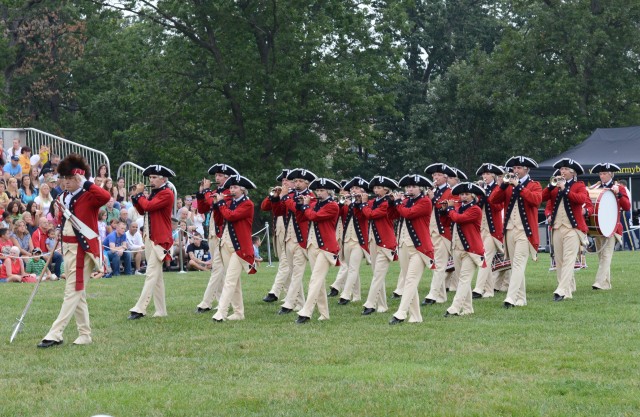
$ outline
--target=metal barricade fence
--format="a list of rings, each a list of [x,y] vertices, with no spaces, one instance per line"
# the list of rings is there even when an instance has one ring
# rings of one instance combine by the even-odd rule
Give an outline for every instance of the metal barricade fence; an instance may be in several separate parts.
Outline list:
[[[67,139],[32,128],[0,128],[0,137],[4,142],[4,149],[11,148],[13,139],[19,139],[21,146],[27,146],[31,148],[33,156],[38,155],[42,145],[46,145],[49,149],[49,155],[58,155],[62,158],[71,153],[76,153],[82,155],[87,161],[91,169],[92,176],[94,176],[99,166],[104,164],[108,167],[110,173],[110,162],[107,156],[104,152],[79,144]]]
[[[145,179],[143,175],[144,168],[130,161],[126,161],[119,166],[116,177],[117,178],[123,177],[125,181],[125,186],[128,193],[129,187],[136,184],[141,183],[145,184]],[[173,192],[175,197],[174,200],[173,215],[175,216],[177,212],[177,200],[178,194],[174,184],[169,181],[167,183],[169,187]]]

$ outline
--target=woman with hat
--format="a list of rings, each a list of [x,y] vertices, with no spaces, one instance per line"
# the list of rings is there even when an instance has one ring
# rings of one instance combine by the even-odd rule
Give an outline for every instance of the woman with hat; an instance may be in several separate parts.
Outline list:
[[[399,182],[399,186],[405,186],[404,200],[401,193],[394,192],[394,204],[400,218],[398,238],[398,253],[401,266],[406,272],[405,283],[400,305],[388,324],[393,325],[404,322],[407,318],[409,322],[422,322],[418,290],[418,286],[425,267],[433,268],[434,250],[429,229],[429,224],[432,213],[432,204],[430,199],[424,195],[424,188],[433,186],[427,178],[420,175],[413,174],[404,176]]]
[[[575,261],[581,246],[586,244],[586,234],[588,230],[583,211],[583,207],[590,211],[592,204],[584,183],[577,180],[577,175],[583,174],[584,170],[578,162],[569,158],[562,158],[554,164],[554,168],[559,169],[560,177],[557,177],[556,185],[550,184],[542,191],[542,202],[551,201],[552,207],[549,223],[552,233],[553,252],[556,262],[556,270],[558,285],[554,293],[554,302],[572,298],[572,293],[575,289],[574,268]]]
[[[482,240],[485,251],[485,258],[490,265],[497,253],[503,253],[503,203],[497,203],[492,204],[488,201],[490,196],[497,187],[496,177],[505,174],[501,167],[490,163],[485,163],[477,170],[476,175],[482,176],[482,180],[484,195],[480,195],[477,203],[482,212],[481,232]],[[488,298],[494,296],[495,280],[495,276],[491,268],[482,268],[478,271],[475,288],[472,293],[472,298]]]
[[[368,295],[362,315],[369,315],[375,312],[384,312],[388,310],[386,297],[385,278],[391,262],[397,259],[397,243],[393,226],[393,219],[395,211],[392,205],[393,202],[391,192],[399,187],[398,183],[391,179],[383,176],[376,176],[368,183],[375,195],[375,199],[368,201],[368,196],[364,193],[360,209],[368,222],[369,239],[368,244],[370,252],[373,275]]]
[[[175,196],[173,192],[167,185],[168,178],[175,177],[175,173],[168,168],[161,165],[150,165],[143,172],[143,176],[148,177],[151,188],[151,192],[147,198],[144,194],[145,184],[136,184],[136,195],[131,197],[134,206],[138,213],[145,216],[144,226],[145,234],[145,257],[147,261],[146,276],[141,294],[135,306],[131,309],[128,319],[135,320],[142,318],[147,314],[147,308],[152,298],[154,299],[155,312],[153,317],[162,317],[167,316],[163,275],[163,264],[166,259],[170,259],[170,249],[173,244],[171,219]]]
[[[210,277],[202,300],[196,307],[196,313],[203,313],[212,310],[214,300],[219,301],[223,286],[225,273],[219,248],[219,240],[222,235],[222,228],[224,219],[218,209],[218,207],[213,200],[214,194],[224,194],[229,202],[230,191],[223,187],[230,176],[239,175],[238,171],[230,165],[221,163],[217,163],[209,167],[208,174],[214,176],[216,190],[211,189],[212,182],[205,177],[199,184],[199,189],[196,195],[198,212],[203,213],[211,213],[209,220],[209,227],[208,242],[211,253],[212,267]]]
[[[308,322],[311,318],[316,305],[320,314],[319,320],[329,320],[328,298],[325,288],[326,277],[330,267],[338,265],[338,253],[339,249],[335,233],[336,224],[339,213],[339,206],[332,198],[335,192],[340,190],[340,185],[333,180],[325,178],[318,178],[309,185],[310,189],[315,191],[317,200],[311,204],[311,196],[307,195],[303,197],[301,209],[309,222],[309,231],[307,241],[307,250],[311,271],[308,293],[303,308],[298,312],[299,316],[295,323],[302,324]]]
[[[229,189],[230,200],[227,202],[227,195],[220,193],[213,194],[213,199],[224,220],[222,234],[220,238],[220,251],[225,271],[224,283],[217,310],[213,317],[214,322],[221,322],[227,320],[244,320],[244,309],[242,291],[240,278],[243,270],[250,274],[256,274],[255,255],[251,234],[254,214],[254,204],[248,197],[248,189],[256,189],[255,185],[248,179],[239,175],[229,177],[222,188]],[[233,314],[228,316],[229,305],[233,308]]]
[[[608,237],[600,236],[594,236],[599,262],[594,284],[591,286],[595,290],[607,290],[611,289],[611,273],[610,268],[616,240],[622,243],[622,238],[623,228],[618,215],[616,228],[613,236]],[[596,183],[595,188],[605,189],[610,189],[616,196],[618,203],[619,209],[626,212],[630,210],[631,206],[627,190],[624,186],[619,184],[614,178],[615,173],[621,169],[618,165],[611,163],[598,163],[591,168],[590,173],[599,175],[600,181]]]
[[[477,267],[486,268],[486,263],[484,255],[484,248],[480,231],[482,220],[482,210],[476,203],[476,196],[485,196],[484,191],[478,185],[470,183],[461,183],[452,188],[452,194],[460,197],[459,207],[456,211],[454,200],[447,200],[447,213],[453,223],[452,240],[452,251],[455,268],[458,272],[459,284],[451,306],[445,311],[445,317],[469,314],[473,314],[472,300],[471,281]]]
[[[504,230],[506,254],[512,262],[511,276],[506,297],[503,304],[504,308],[512,308],[516,306],[523,306],[527,304],[526,295],[525,272],[529,255],[535,262],[539,243],[538,222],[538,208],[542,200],[542,189],[539,182],[532,180],[529,174],[530,169],[535,168],[539,165],[531,158],[523,156],[514,156],[507,161],[505,165],[513,168],[513,176],[507,181],[503,181],[494,191],[489,198],[489,204],[504,204],[506,208],[503,231]]]

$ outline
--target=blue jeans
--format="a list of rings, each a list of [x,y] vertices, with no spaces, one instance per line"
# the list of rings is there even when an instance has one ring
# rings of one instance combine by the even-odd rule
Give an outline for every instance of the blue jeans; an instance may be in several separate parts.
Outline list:
[[[58,277],[60,277],[63,260],[63,255],[57,252],[53,252],[53,257],[51,261],[51,262],[55,264],[53,269],[53,273]]]
[[[108,254],[109,261],[113,272],[113,276],[116,276],[120,275],[120,261],[124,262],[124,275],[131,275],[132,271],[131,262],[131,253],[125,252],[120,256],[115,252],[110,251]]]

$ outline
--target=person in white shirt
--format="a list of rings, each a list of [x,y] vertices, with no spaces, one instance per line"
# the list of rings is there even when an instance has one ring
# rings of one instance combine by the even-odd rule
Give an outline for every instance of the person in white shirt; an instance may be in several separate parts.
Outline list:
[[[132,222],[128,230],[125,234],[128,250],[132,252],[132,256],[134,260],[135,270],[135,275],[145,275],[140,270],[141,264],[144,259],[144,248],[145,248],[142,236],[139,230],[139,226],[136,222]]]
[[[18,158],[21,154],[22,146],[21,148],[19,139],[15,139],[14,138],[12,147],[6,150],[6,154],[7,154],[6,158],[7,162],[12,156],[18,156]]]

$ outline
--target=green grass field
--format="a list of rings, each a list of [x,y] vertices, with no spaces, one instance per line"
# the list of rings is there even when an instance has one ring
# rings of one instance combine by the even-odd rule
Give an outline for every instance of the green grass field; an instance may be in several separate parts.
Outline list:
[[[390,300],[390,312],[361,317],[361,303],[337,306],[337,299],[330,299],[331,320],[322,322],[315,320],[305,325],[295,325],[296,314],[277,316],[278,306],[260,301],[271,285],[276,269],[262,266],[257,275],[243,277],[246,321],[214,323],[209,315],[194,314],[208,280],[208,273],[165,274],[169,317],[131,321],[126,319],[142,288],[143,277],[134,276],[90,281],[88,289],[94,344],[87,346],[72,346],[77,333],[73,319],[65,333],[65,344],[45,350],[35,348],[59,312],[64,282],[44,282],[27,317],[24,331],[9,345],[11,331],[32,289],[34,284],[0,284],[2,324],[0,334],[3,352],[0,369],[0,416],[90,416],[101,413],[116,416],[239,416],[243,415],[314,416],[633,416],[640,415],[640,253],[616,252],[612,267],[613,291],[591,291],[597,264],[594,254],[587,257],[589,268],[577,273],[578,290],[571,301],[552,303],[556,272],[548,272],[549,256],[542,253],[537,263],[530,262],[527,275],[528,307],[506,310],[501,307],[504,294],[475,302],[473,316],[443,318],[447,305],[423,307],[424,323],[393,326],[387,324],[400,301]],[[388,275],[387,292],[392,292],[399,268],[395,262]],[[369,266],[362,266],[363,299],[371,277]],[[420,297],[424,297],[431,277],[429,272],[420,285]],[[329,274],[328,286],[336,275],[337,267]]]

